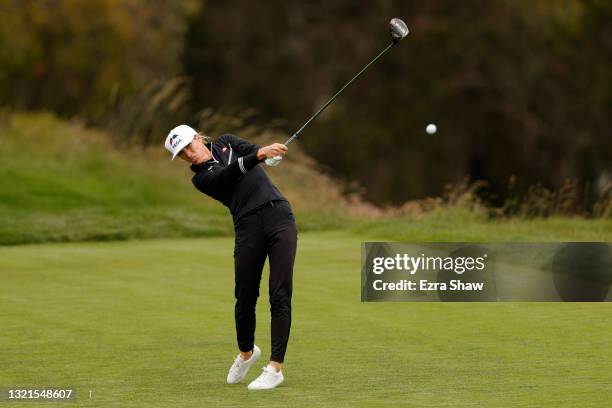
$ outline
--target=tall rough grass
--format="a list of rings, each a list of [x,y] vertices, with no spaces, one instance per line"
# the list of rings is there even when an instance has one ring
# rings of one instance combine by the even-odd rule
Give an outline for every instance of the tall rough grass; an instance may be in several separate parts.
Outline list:
[[[401,205],[383,207],[374,205],[363,200],[365,189],[352,182],[340,180],[329,176],[330,172],[304,153],[298,143],[291,145],[291,152],[284,161],[290,165],[268,170],[277,183],[282,187],[300,210],[317,212],[324,211],[337,211],[357,216],[364,216],[376,218],[394,216],[420,216],[428,212],[456,208],[477,214],[486,214],[488,218],[503,217],[533,218],[555,216],[583,216],[597,218],[612,218],[612,181],[603,186],[581,185],[575,180],[567,180],[559,190],[553,191],[538,183],[520,191],[516,187],[517,181],[514,176],[510,177],[506,196],[502,204],[492,205],[487,196],[487,181],[463,182],[453,185],[447,185],[442,196],[409,201]],[[226,132],[234,133],[248,140],[261,144],[286,141],[288,135],[281,130],[286,123],[281,119],[261,125],[256,123],[256,109],[216,111],[206,107],[191,115],[187,108],[190,95],[190,78],[176,77],[168,80],[152,82],[130,101],[125,101],[109,121],[109,125],[119,139],[146,146],[157,146],[170,128],[179,123],[188,123],[196,127],[199,131],[215,138]]]
[[[185,162],[171,160],[162,145],[167,131],[156,135],[156,142],[145,148],[139,143],[119,142],[107,132],[88,128],[78,121],[65,121],[46,113],[8,113],[0,114],[0,245],[52,241],[108,240],[180,236],[231,235],[233,231],[229,214],[220,204],[196,191],[190,183],[191,172]],[[363,200],[352,186],[337,180],[300,149],[300,144],[292,144],[281,166],[265,170],[291,202],[301,231],[362,227],[371,232],[377,228],[395,232],[393,236],[403,239],[412,227],[427,232],[432,237],[455,237],[438,233],[446,228],[473,229],[492,220],[557,218],[576,214],[578,195],[572,186],[554,193],[537,186],[525,197],[514,197],[502,207],[492,207],[482,198],[486,183],[465,183],[448,187],[442,196],[411,201],[396,207],[378,207]],[[192,123],[214,137],[228,131],[259,144],[282,141],[287,137],[275,123],[262,128],[249,123],[249,112],[226,115],[205,109]],[[612,208],[609,186],[605,195],[598,198],[589,217],[611,218]],[[597,228],[609,228],[609,223],[602,223]]]

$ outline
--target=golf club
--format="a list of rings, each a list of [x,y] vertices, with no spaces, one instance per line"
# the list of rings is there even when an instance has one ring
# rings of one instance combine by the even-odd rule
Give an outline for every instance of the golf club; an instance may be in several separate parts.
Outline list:
[[[321,113],[352,83],[369,67],[390,49],[409,34],[409,30],[404,21],[398,18],[394,18],[390,20],[389,27],[390,33],[393,41],[381,51],[338,91],[291,136],[285,144],[286,146],[293,142],[306,127]],[[282,158],[280,155],[272,158],[266,159],[266,164],[270,166],[278,165]]]

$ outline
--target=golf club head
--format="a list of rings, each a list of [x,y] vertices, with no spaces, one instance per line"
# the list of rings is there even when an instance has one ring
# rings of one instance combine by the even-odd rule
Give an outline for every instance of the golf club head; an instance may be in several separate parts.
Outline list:
[[[398,18],[394,18],[390,20],[389,29],[394,43],[398,42],[408,35],[409,30],[405,22]]]

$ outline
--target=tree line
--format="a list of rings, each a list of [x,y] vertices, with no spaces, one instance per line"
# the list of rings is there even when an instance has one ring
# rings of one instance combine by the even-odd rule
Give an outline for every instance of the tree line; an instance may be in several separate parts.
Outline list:
[[[78,117],[94,125],[108,127],[146,144],[158,143],[167,128],[178,121],[194,121],[205,108],[226,112],[251,111],[250,120],[260,124],[274,123],[289,135],[388,41],[387,22],[394,15],[403,18],[411,30],[409,37],[368,71],[304,133],[301,142],[306,151],[338,177],[358,182],[365,189],[367,198],[378,203],[393,203],[443,193],[445,185],[463,180],[487,180],[487,196],[497,201],[537,183],[554,191],[574,179],[587,202],[604,193],[612,178],[612,3],[602,0],[585,0],[415,1],[380,0],[365,2],[342,0],[311,2],[273,0],[263,3],[243,0],[213,1],[63,0],[54,1],[0,1],[0,104],[9,109],[48,109],[66,117]],[[438,134],[428,136],[423,129],[430,122],[438,125]]]

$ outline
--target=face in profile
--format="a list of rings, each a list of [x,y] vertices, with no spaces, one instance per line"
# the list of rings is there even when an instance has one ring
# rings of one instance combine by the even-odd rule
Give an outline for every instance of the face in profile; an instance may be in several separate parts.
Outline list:
[[[178,155],[183,160],[192,164],[196,164],[204,162],[210,158],[210,153],[204,144],[201,137],[198,134],[192,141],[192,142],[182,149]]]

